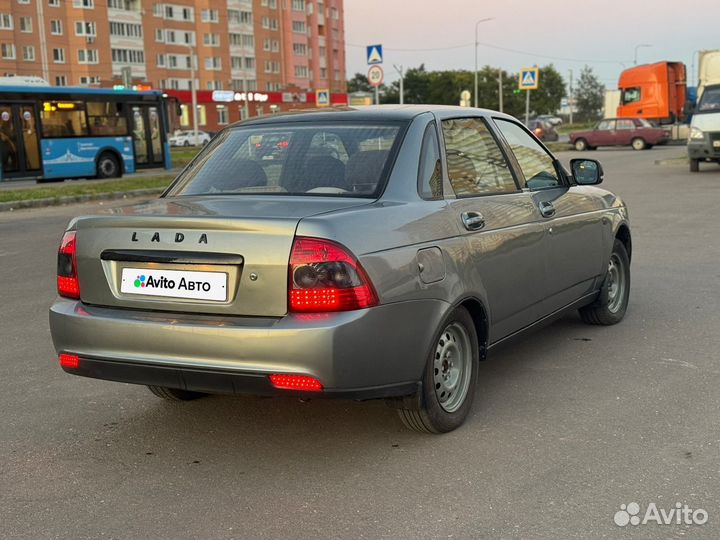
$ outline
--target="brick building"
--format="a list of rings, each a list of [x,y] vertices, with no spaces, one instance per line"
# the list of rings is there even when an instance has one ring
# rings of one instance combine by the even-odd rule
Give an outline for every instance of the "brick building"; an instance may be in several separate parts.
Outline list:
[[[0,75],[38,76],[58,86],[109,86],[131,82],[168,90],[183,102],[182,125],[192,125],[192,112],[186,99],[192,86],[193,66],[198,90],[198,119],[201,127],[212,131],[247,114],[254,115],[314,105],[317,90],[328,91],[333,103],[344,103],[346,99],[343,0],[104,0],[0,0]],[[223,97],[222,101],[213,101],[213,95]]]

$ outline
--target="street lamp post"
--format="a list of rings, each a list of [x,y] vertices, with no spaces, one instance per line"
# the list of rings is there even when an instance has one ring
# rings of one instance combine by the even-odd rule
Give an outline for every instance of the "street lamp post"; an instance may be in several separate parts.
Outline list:
[[[634,65],[637,65],[637,58],[638,50],[639,48],[643,48],[652,47],[652,45],[650,44],[639,44],[635,46],[634,53]]]
[[[193,127],[194,135],[193,144],[197,145],[199,141],[198,140],[197,97],[197,93],[195,71],[195,60],[194,49],[192,45],[188,45],[190,56],[191,86],[192,115],[193,119]]]
[[[474,77],[474,107],[477,108],[478,106],[478,48],[479,44],[478,35],[478,27],[481,23],[493,20],[495,18],[491,17],[478,20],[475,24],[475,54]]]

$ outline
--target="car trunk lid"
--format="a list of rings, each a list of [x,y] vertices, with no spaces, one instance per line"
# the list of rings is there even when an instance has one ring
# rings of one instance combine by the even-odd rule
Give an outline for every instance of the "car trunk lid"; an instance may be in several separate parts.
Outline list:
[[[297,224],[302,218],[365,204],[369,200],[344,198],[253,196],[160,198],[149,203],[120,209],[111,215],[78,218],[73,225],[77,232],[77,263],[82,301],[89,304],[149,310],[277,317],[287,313],[288,262]]]

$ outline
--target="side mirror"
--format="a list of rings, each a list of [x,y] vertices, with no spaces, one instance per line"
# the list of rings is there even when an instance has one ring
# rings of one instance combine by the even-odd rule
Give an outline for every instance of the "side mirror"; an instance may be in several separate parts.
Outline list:
[[[604,177],[604,173],[601,165],[598,161],[590,159],[572,159],[570,162],[571,171],[575,182],[579,185],[596,185],[601,183]]]

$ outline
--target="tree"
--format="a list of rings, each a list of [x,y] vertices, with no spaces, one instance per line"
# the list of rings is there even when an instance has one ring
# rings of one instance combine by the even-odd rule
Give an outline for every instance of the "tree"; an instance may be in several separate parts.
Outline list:
[[[554,114],[560,109],[562,99],[565,95],[565,83],[559,72],[551,64],[539,70],[539,88],[531,93],[531,110],[538,114]]]
[[[604,101],[605,87],[600,81],[589,66],[585,66],[581,72],[575,94],[575,100],[578,111],[578,116],[585,120],[594,120],[599,118]]]
[[[418,67],[409,69],[405,72],[404,81],[404,103],[409,104],[423,104],[432,103],[429,101],[430,81],[430,74],[425,70],[424,63]],[[394,81],[388,88],[381,100],[382,103],[399,103],[399,81]]]
[[[360,92],[374,92],[374,88],[370,85],[368,79],[364,74],[360,73],[356,73],[353,78],[347,81],[347,93]]]

